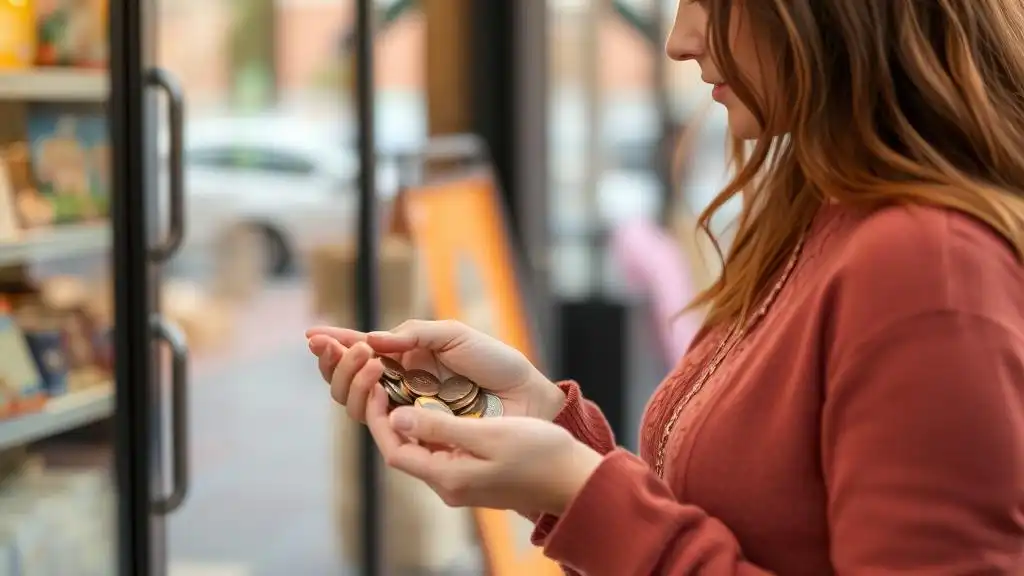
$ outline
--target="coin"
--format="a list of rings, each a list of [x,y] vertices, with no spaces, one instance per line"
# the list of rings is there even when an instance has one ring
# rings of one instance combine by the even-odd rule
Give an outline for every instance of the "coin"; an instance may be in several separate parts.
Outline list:
[[[448,402],[449,406],[453,411],[458,412],[467,409],[474,404],[480,396],[480,389],[478,386],[474,385],[469,394],[463,398],[455,402]]]
[[[441,386],[440,381],[432,374],[424,370],[411,370],[405,373],[404,380],[406,385],[411,392],[417,396],[431,397],[436,396]]]
[[[484,417],[488,418],[497,417],[501,417],[503,414],[503,404],[500,398],[493,394],[489,393],[485,393],[484,395],[486,406],[484,413]]]
[[[445,380],[442,384],[437,395],[439,399],[449,404],[458,404],[472,394],[477,387],[473,381],[463,376],[455,375]]]
[[[404,377],[400,381],[396,383],[396,386],[400,388],[403,394],[407,396],[412,400],[416,400],[417,396],[408,386]]]
[[[449,407],[444,403],[436,398],[424,396],[416,399],[415,404],[417,407],[429,410],[444,412],[450,415],[454,415]]]
[[[399,383],[391,382],[393,381],[384,380],[382,384],[391,399],[395,404],[402,405],[411,405],[414,401],[413,397],[409,395]]]
[[[486,394],[477,394],[477,395],[473,402],[456,412],[457,415],[469,417],[483,417],[486,409]]]
[[[384,356],[380,356],[379,358],[384,369],[383,373],[383,377],[391,381],[399,382],[405,373],[405,371],[401,364],[392,358]]]

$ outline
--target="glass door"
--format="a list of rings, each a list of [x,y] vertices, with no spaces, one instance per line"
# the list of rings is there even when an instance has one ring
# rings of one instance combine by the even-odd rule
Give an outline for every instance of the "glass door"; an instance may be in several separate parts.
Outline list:
[[[188,101],[184,116],[185,234],[181,249],[160,269],[161,313],[183,329],[189,344],[189,496],[180,509],[166,518],[167,563],[170,576],[277,576],[361,573],[360,545],[365,528],[360,505],[358,428],[331,399],[303,335],[308,326],[323,323],[351,326],[355,323],[354,264],[358,205],[359,158],[353,76],[356,2],[349,0],[149,0],[155,15],[146,30],[153,42],[153,63],[177,77]],[[424,133],[422,58],[425,23],[416,1],[376,0],[378,57],[383,64],[378,75],[378,147],[386,157],[421,143]],[[159,198],[168,199],[170,135],[164,96],[158,95],[154,170]],[[377,181],[382,206],[395,194],[396,168],[382,161]],[[398,552],[448,561],[453,554],[413,543],[416,532]],[[408,271],[408,252],[399,246],[388,265]],[[435,518],[435,513],[402,505],[395,515]],[[409,296],[394,286],[388,295],[397,310]],[[166,227],[168,210],[161,206],[160,227]],[[161,461],[171,471],[169,455]]]
[[[184,345],[173,326],[154,313],[153,276],[156,264],[172,255],[181,223],[177,209],[159,237],[151,233],[155,189],[147,180],[146,130],[156,119],[145,103],[144,92],[168,92],[171,103],[181,103],[169,77],[146,67],[141,2],[129,0],[70,2],[39,0],[1,0],[0,5],[0,127],[0,344],[0,574],[78,575],[91,576],[162,574],[162,518],[182,502],[187,483],[184,436]],[[154,345],[162,351],[171,377],[165,394],[156,388]],[[162,427],[166,423],[171,451],[166,466],[157,467]],[[158,410],[163,395],[170,403]]]

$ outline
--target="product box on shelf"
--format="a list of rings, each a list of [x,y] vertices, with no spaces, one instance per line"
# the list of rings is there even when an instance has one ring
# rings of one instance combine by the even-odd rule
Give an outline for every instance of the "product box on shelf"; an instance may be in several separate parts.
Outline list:
[[[36,188],[32,174],[30,148],[26,142],[16,142],[2,148],[2,157],[10,190],[13,195],[15,214],[20,227],[29,228],[50,225],[54,220],[54,207],[39,192]]]
[[[8,315],[29,353],[32,365],[42,384],[44,398],[53,398],[109,382],[112,364],[108,327],[94,316],[89,305],[91,294],[85,282],[75,277],[67,276],[56,276],[44,279],[34,284],[18,278],[0,279],[0,295],[11,311]],[[12,411],[22,409],[12,402]]]
[[[45,391],[49,397],[61,396],[68,391],[68,380],[69,368],[65,350],[65,338],[58,315],[40,305],[32,305],[20,306],[15,313],[16,321],[23,331],[28,345],[44,383]]]
[[[4,358],[0,365],[0,409],[10,415],[37,411],[44,406],[46,398],[43,382],[27,344],[23,333],[11,316],[9,304],[0,298],[0,358]]]
[[[30,107],[28,115],[28,130],[31,166],[36,193],[52,208],[52,223],[62,223],[96,219],[108,214],[110,192],[110,149],[105,117],[100,113],[77,112],[72,113],[63,108],[52,105],[37,104]],[[19,192],[19,206],[21,202],[20,196],[25,192]]]
[[[0,162],[0,242],[13,239],[17,237],[20,228],[18,220],[15,201],[16,193],[14,186],[5,162]]]
[[[62,345],[68,368],[68,390],[73,391],[89,387],[106,381],[109,376],[105,352],[107,347],[103,345],[106,335],[95,318],[89,313],[90,289],[86,283],[77,277],[69,276],[55,276],[43,280],[39,286],[39,301],[55,320],[61,334]]]
[[[35,0],[35,12],[37,16],[38,42],[36,61],[38,65],[51,66],[104,67],[108,59],[108,41],[107,37],[108,17],[108,0]]]

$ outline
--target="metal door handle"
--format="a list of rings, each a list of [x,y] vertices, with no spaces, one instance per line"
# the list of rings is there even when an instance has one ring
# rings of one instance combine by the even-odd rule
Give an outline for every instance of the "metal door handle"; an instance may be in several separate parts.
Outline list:
[[[189,488],[188,400],[187,377],[189,352],[184,334],[173,324],[156,313],[151,317],[150,325],[156,340],[162,341],[168,345],[172,353],[171,370],[171,415],[172,451],[172,488],[169,494],[153,503],[153,512],[164,516],[174,511],[183,503]]]
[[[179,83],[173,75],[160,67],[147,70],[146,79],[147,84],[160,88],[166,94],[168,102],[169,154],[169,226],[166,238],[159,244],[150,250],[151,259],[155,263],[165,262],[175,254],[182,244],[185,234],[185,210],[183,152],[184,146],[184,95]]]

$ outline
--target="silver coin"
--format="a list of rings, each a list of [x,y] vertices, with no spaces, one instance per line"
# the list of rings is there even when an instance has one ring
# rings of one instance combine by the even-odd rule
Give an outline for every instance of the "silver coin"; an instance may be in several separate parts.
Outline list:
[[[493,394],[489,393],[485,393],[486,402],[486,406],[483,417],[487,418],[500,417],[503,415],[503,404],[500,398]]]

